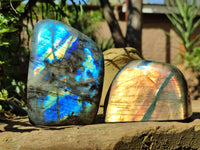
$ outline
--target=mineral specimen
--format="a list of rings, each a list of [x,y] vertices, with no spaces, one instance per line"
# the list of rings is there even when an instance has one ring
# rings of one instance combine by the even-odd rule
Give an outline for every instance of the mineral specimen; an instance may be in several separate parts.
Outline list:
[[[90,124],[94,119],[98,110],[101,94],[104,72],[104,66],[103,55],[101,51],[91,39],[75,29],[61,22],[54,20],[48,20],[39,21],[35,26],[32,38],[29,68],[27,89],[28,109],[28,113],[31,123],[38,125],[54,125],[77,124]]]
[[[127,47],[123,48],[112,48],[107,50],[103,52],[104,58],[104,78],[102,94],[100,104],[102,106],[104,106],[104,103],[106,95],[111,84],[115,76],[124,65],[131,61],[135,60],[142,59],[142,58],[136,49],[135,49],[131,47]]]
[[[156,62],[144,60],[136,60],[129,63],[123,67],[115,77],[106,100],[106,115],[105,122],[120,122],[137,121],[174,120],[182,120],[187,118],[191,116],[191,102],[188,97],[188,93],[187,84],[182,73],[175,67],[171,65],[166,63]]]

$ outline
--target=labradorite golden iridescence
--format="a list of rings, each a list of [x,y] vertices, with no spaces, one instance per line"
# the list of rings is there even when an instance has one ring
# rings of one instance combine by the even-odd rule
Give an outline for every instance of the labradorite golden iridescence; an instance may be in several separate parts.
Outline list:
[[[169,64],[165,63],[143,60],[137,60],[129,63],[123,67],[115,77],[106,100],[106,115],[105,122],[120,122],[137,121],[174,120],[182,120],[187,118],[191,116],[191,102],[188,96],[187,84],[182,73],[175,67]]]

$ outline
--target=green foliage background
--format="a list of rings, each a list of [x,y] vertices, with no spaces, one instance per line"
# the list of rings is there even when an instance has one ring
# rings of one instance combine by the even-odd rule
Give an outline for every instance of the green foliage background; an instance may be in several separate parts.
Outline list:
[[[62,21],[75,28],[87,35],[97,43],[99,43],[99,39],[95,35],[95,29],[97,28],[96,21],[104,21],[101,9],[94,11],[90,11],[84,10],[82,5],[77,4],[72,0],[71,1],[73,5],[68,5],[66,0],[61,0],[57,3],[53,0],[46,0],[42,1],[38,0],[29,0],[28,3],[24,3],[22,0],[1,0],[0,3],[0,120],[2,115],[9,114],[22,115],[27,114],[23,111],[26,104],[26,84],[27,80],[29,55],[30,47],[30,41],[34,26],[37,22],[43,19],[53,19],[57,20]],[[107,41],[103,40],[104,41],[98,45],[103,50],[113,47],[113,41],[111,40]]]
[[[200,6],[196,6],[196,0],[192,0],[191,3],[186,2],[188,1],[183,2],[180,0],[169,0],[167,7],[170,13],[166,14],[168,18],[171,22],[173,26],[175,31],[180,38],[180,39],[177,38],[173,36],[178,42],[184,46],[185,50],[186,51],[181,54],[181,61],[185,63],[186,68],[191,68],[193,72],[197,72],[196,73],[200,71],[200,34],[196,35],[195,35],[198,27],[200,26],[200,16],[199,18],[200,12]]]
[[[197,30],[200,26],[200,6],[196,6],[196,0],[186,1],[182,2],[181,0],[169,0],[168,6],[167,7],[170,13],[166,14],[169,19],[171,22],[177,35],[178,35],[180,39],[177,38],[169,34],[167,35],[171,36],[181,44],[185,47],[185,51],[179,55],[180,61],[184,64],[186,69],[190,69],[194,74],[195,75],[198,82],[195,86],[194,84],[191,91],[192,96],[196,99],[200,98],[200,46],[200,34],[197,34]]]

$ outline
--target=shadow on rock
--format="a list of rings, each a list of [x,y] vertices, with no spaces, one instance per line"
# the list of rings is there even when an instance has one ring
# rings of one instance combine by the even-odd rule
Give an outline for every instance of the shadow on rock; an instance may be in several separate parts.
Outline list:
[[[35,128],[28,122],[27,117],[20,117],[22,118],[17,118],[10,120],[11,119],[7,120],[0,120],[0,124],[1,123],[3,124],[2,127],[0,127],[0,132],[31,132],[36,130],[40,130],[36,128]]]
[[[104,120],[105,118],[103,114],[98,114],[95,119],[94,122],[94,124],[99,124],[104,123]]]
[[[74,126],[38,126],[40,125],[36,126],[35,126],[30,123],[28,119],[28,117],[22,117],[13,119],[5,120],[0,120],[0,124],[3,124],[0,127],[0,132],[19,132],[23,133],[24,132],[28,132],[37,131],[42,129],[47,130],[61,130],[67,128],[71,128]]]
[[[200,119],[200,112],[193,112],[192,116],[188,118],[187,118],[184,120],[178,120],[178,122],[188,123],[192,122],[197,119]]]
[[[25,117],[21,117],[12,119],[1,119],[0,117],[0,132],[19,132],[23,133],[24,132],[28,132],[37,131],[42,129],[43,130],[62,130],[68,128],[74,128],[76,126],[78,128],[82,127],[80,126],[86,126],[84,125],[60,125],[50,126],[36,125],[32,125],[29,121],[28,117],[26,115]],[[104,115],[102,114],[98,114],[95,119],[93,123],[90,125],[95,124],[100,124],[104,123]]]
[[[192,116],[189,118],[193,121],[197,119],[200,119],[200,112],[193,112]]]

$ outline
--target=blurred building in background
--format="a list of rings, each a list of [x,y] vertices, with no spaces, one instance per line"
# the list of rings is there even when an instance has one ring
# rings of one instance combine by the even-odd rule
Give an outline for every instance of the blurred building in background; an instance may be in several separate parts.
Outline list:
[[[183,47],[183,46],[178,43],[174,38],[167,36],[166,33],[167,32],[173,35],[173,36],[177,36],[176,35],[169,20],[168,19],[165,14],[169,13],[166,6],[166,3],[168,3],[168,0],[143,0],[143,10],[142,8],[143,16],[142,39],[142,52],[145,59],[164,62],[171,63],[175,64],[178,63],[178,55]],[[109,0],[109,1],[114,7],[114,13],[118,21],[122,31],[125,36],[126,33],[126,27],[127,23],[126,20],[127,6],[128,0]],[[110,31],[108,26],[106,22],[98,22],[99,25],[96,34],[100,37],[104,39],[110,39],[111,37]],[[196,1],[196,5],[200,5],[200,1]],[[199,33],[195,34],[200,34],[200,29],[198,29]],[[96,6],[92,6],[90,9],[93,7],[97,8]],[[189,3],[192,0],[188,0]]]

